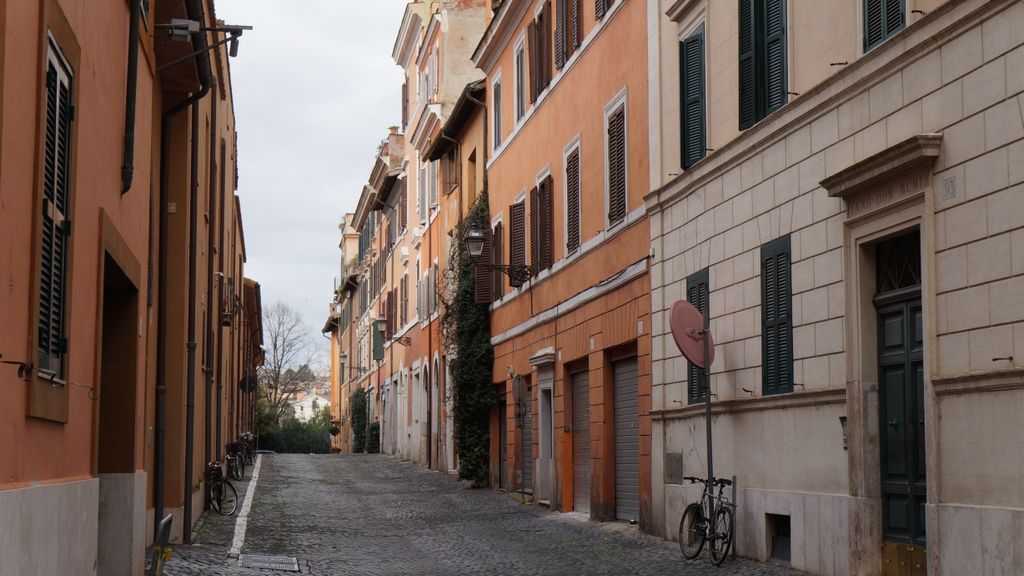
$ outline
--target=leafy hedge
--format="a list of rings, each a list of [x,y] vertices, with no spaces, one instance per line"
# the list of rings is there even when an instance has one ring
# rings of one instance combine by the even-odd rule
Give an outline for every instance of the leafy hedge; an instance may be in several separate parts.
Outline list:
[[[451,245],[447,278],[451,291],[447,293],[442,323],[442,337],[449,356],[451,379],[448,391],[453,404],[454,433],[459,463],[458,477],[469,480],[477,487],[487,486],[489,474],[489,424],[490,412],[497,399],[492,383],[493,348],[490,343],[489,306],[475,303],[475,266],[462,241],[453,241]],[[473,226],[482,229],[490,227],[487,194],[482,193],[464,221],[457,227],[455,238],[461,240],[467,228]]]
[[[353,433],[353,440],[352,449],[353,453],[360,453],[366,451],[367,427],[367,401],[365,389],[356,389],[350,396],[350,416],[351,426]]]

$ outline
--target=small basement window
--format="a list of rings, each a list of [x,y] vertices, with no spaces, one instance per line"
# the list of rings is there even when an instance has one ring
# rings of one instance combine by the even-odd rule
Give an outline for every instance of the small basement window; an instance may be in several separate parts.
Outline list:
[[[768,539],[769,560],[782,563],[791,564],[790,516],[786,515],[766,514],[766,532]]]

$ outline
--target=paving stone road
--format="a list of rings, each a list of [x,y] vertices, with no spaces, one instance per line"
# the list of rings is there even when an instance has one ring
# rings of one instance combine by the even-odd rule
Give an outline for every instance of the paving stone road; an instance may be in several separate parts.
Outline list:
[[[693,575],[793,576],[798,573],[776,566],[731,559],[718,569],[703,561],[683,561],[676,544],[647,535],[623,523],[587,522],[581,515],[552,513],[537,505],[520,505],[511,497],[488,490],[475,490],[451,477],[381,455],[264,455],[242,553],[297,556],[302,574],[380,576],[405,575]],[[242,568],[226,557],[232,541],[236,518],[206,515],[191,546],[178,546],[164,572],[167,576],[286,574],[290,572]],[[241,500],[248,482],[236,483]]]

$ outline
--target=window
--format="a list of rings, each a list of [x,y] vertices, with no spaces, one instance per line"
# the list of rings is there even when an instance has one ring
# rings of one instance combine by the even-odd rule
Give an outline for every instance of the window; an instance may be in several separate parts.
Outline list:
[[[580,146],[577,142],[566,157],[565,162],[566,202],[566,255],[571,254],[577,251],[580,245],[581,213],[580,206],[581,195],[580,184]]]
[[[443,191],[446,195],[454,190],[459,184],[461,179],[460,150],[459,144],[452,143],[449,147],[446,154],[442,158],[442,176],[445,183]]]
[[[864,51],[866,52],[883,42],[905,26],[905,0],[864,0],[863,5],[864,41]]]
[[[739,128],[743,130],[752,126],[787,102],[786,37],[785,0],[739,0]]]
[[[709,269],[706,268],[687,277],[687,290],[686,297],[688,302],[693,305],[706,317],[709,312]],[[688,363],[688,378],[687,393],[688,403],[692,404],[705,401],[706,391],[701,373],[702,370],[692,363]]]
[[[551,7],[550,0],[546,0],[534,19],[529,23],[527,33],[529,56],[530,90],[530,101],[534,102],[548,85],[552,77],[552,48]]]
[[[615,0],[595,0],[595,16],[597,20],[601,20],[611,7],[614,4]]]
[[[627,208],[626,135],[625,102],[617,102],[606,115],[607,149],[607,157],[608,225],[609,229],[625,220]]]
[[[682,161],[683,168],[688,168],[703,158],[706,154],[705,93],[704,79],[705,74],[704,33],[701,29],[680,42],[680,58]]]
[[[510,206],[509,210],[510,228],[509,232],[510,238],[510,253],[509,260],[511,266],[524,266],[526,262],[525,204],[521,201]],[[522,280],[515,278],[510,278],[509,282],[510,286],[517,287],[522,285]]]
[[[45,118],[42,214],[40,254],[41,261],[39,287],[38,368],[51,373],[57,378],[65,379],[65,357],[68,346],[66,334],[67,274],[67,255],[70,243],[71,223],[69,216],[71,186],[70,182],[72,129],[72,71],[51,39],[48,46],[45,86]]]
[[[516,119],[517,123],[522,119],[525,114],[526,108],[525,96],[526,70],[526,61],[525,48],[522,39],[516,48],[515,55],[515,101]]]
[[[550,175],[546,175],[530,193],[530,219],[531,233],[530,237],[531,261],[535,272],[550,268],[553,263],[553,181]]]
[[[431,270],[430,287],[431,301],[430,306],[432,314],[436,314],[439,310],[438,286],[439,270],[438,262],[436,260],[432,266]]]
[[[418,197],[417,201],[419,214],[420,223],[426,223],[428,214],[427,203],[427,169],[421,165],[418,175],[417,187]]]
[[[555,53],[555,67],[560,70],[571,57],[579,46],[582,38],[581,21],[581,0],[556,0]]]
[[[492,84],[492,111],[493,133],[493,150],[498,150],[502,141],[502,126],[501,122],[502,110],[502,105],[501,90],[502,86],[500,74]]]
[[[400,229],[400,234],[404,234],[407,229],[408,223],[408,208],[407,204],[408,200],[408,193],[406,185],[407,180],[403,178],[398,184],[399,188],[398,209],[398,217]]]
[[[438,205],[438,165],[437,161],[431,161],[428,166],[429,167],[428,176],[429,198],[429,205],[430,209],[436,209]]]
[[[408,274],[402,276],[400,287],[401,300],[400,321],[400,326],[405,326],[408,321]]]
[[[791,283],[790,237],[785,236],[762,246],[761,253],[762,301],[762,351],[763,395],[793,392],[793,375]]]
[[[503,260],[503,223],[499,220],[493,225],[492,232],[492,255],[494,264],[501,265]],[[492,301],[500,299],[503,294],[503,272],[499,269],[495,268],[492,272]]]

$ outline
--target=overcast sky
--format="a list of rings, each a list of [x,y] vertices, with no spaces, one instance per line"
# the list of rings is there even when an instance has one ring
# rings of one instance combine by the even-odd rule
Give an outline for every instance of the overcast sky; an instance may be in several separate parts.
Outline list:
[[[279,300],[299,310],[309,328],[311,343],[325,362],[330,346],[319,332],[326,319],[335,279],[339,272],[339,225],[344,213],[354,211],[363,184],[367,181],[376,149],[388,126],[400,123],[402,71],[392,62],[391,53],[406,3],[402,0],[216,0],[217,17],[229,24],[252,25],[240,41],[238,57],[231,60],[239,155],[239,186],[247,252],[246,275],[261,284],[264,307]]]

